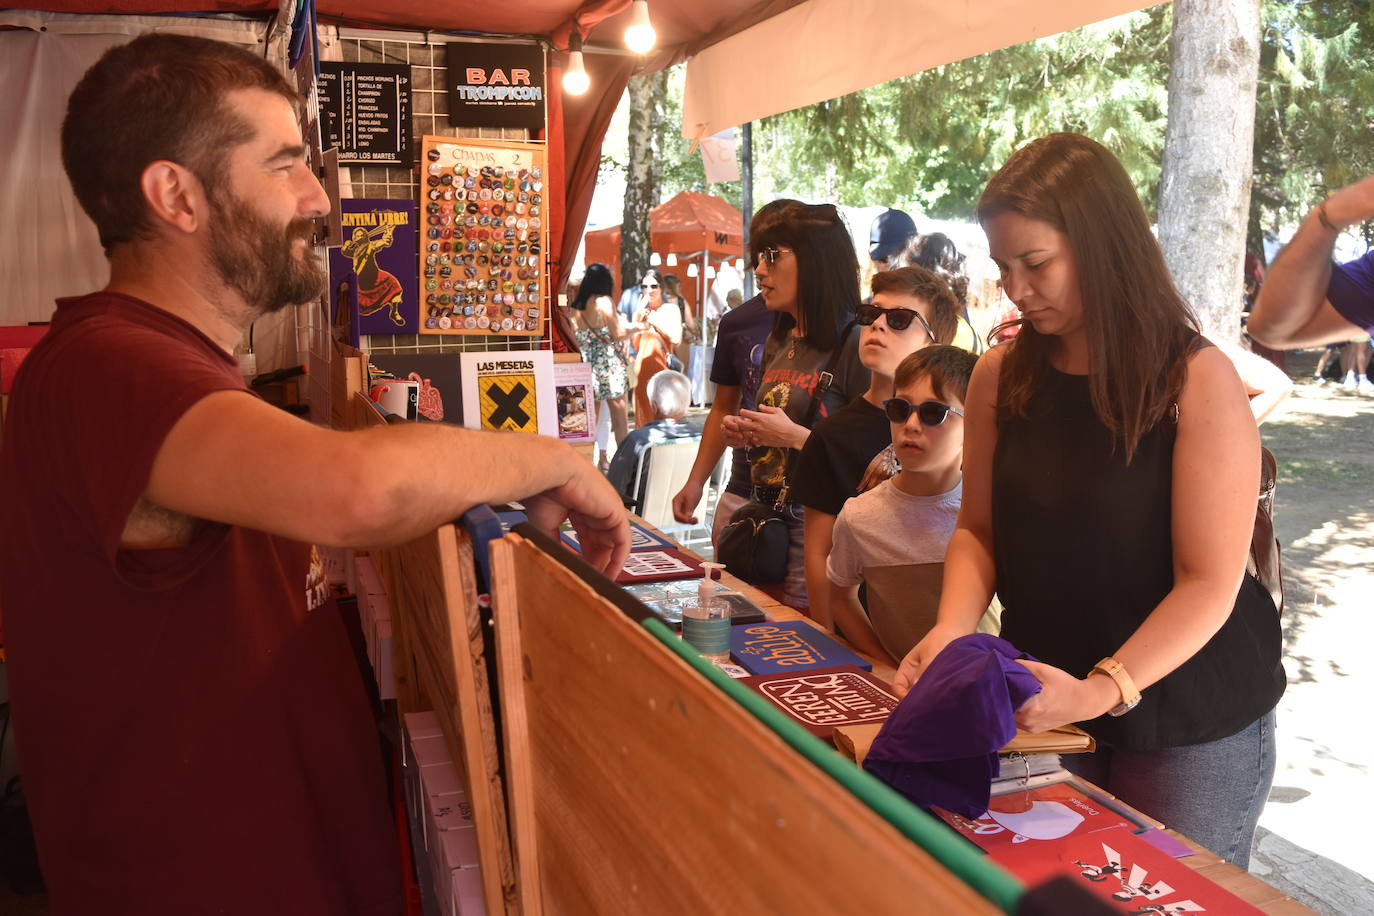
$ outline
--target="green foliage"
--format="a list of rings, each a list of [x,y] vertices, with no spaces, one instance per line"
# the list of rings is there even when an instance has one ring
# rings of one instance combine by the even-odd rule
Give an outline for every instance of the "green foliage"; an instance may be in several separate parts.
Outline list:
[[[968,219],[987,179],[1018,146],[1035,137],[1066,129],[1099,139],[1120,158],[1152,214],[1156,203],[1166,124],[1171,5],[1164,5],[950,64],[760,121],[754,131],[756,202],[784,195],[853,205],[910,205],[935,218]],[[1369,0],[1264,0],[1256,122],[1254,178],[1250,226],[1251,247],[1257,251],[1262,234],[1281,235],[1328,191],[1374,172],[1374,11]],[[709,191],[740,205],[739,183],[707,184],[699,154],[677,135],[685,70],[678,66],[659,87],[656,152],[663,199],[683,189]]]
[[[756,133],[756,158],[776,182],[775,193],[840,200],[854,206],[912,203],[930,216],[968,219],[985,182],[1015,148],[1030,139],[1053,131],[1072,130],[1098,138],[1121,158],[1145,200],[1154,200],[1165,126],[1169,7],[1164,6],[935,68],[840,98],[765,119]]]
[[[1368,0],[1327,0],[1305,3],[1292,0],[1267,0],[1263,7],[1264,23],[1257,105],[1254,181],[1249,232],[1251,247],[1256,250],[1263,235],[1277,236],[1328,193],[1374,172],[1374,146],[1368,141],[1374,122],[1374,13]]]
[[[741,187],[739,182],[717,183],[707,182],[702,158],[699,151],[689,152],[690,143],[680,137],[681,109],[685,80],[685,64],[663,72],[655,81],[653,106],[654,150],[659,202],[665,201],[684,189],[712,194],[727,200],[737,207],[741,207]],[[602,154],[600,169],[602,173],[627,172],[628,164],[610,155]]]

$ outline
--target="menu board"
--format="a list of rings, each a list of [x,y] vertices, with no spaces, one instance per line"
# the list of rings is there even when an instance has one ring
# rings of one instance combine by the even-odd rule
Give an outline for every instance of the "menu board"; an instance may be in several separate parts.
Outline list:
[[[410,166],[411,160],[410,69],[408,65],[329,62],[320,64],[318,87],[324,146],[338,149],[340,163],[386,164]]]
[[[422,222],[420,277],[422,289],[421,334],[540,335],[547,315],[545,242],[548,210],[544,144],[538,143],[424,136],[420,196]]]

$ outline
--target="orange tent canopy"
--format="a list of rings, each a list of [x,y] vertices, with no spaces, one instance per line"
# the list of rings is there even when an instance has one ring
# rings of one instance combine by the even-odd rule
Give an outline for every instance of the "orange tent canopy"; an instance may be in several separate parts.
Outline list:
[[[715,261],[733,260],[745,256],[745,216],[728,201],[696,191],[684,191],[649,211],[649,248],[660,254],[671,253],[693,255],[699,260],[703,252]],[[620,227],[615,225],[587,233],[587,253],[583,259],[586,264],[606,264],[613,276],[620,276]],[[697,281],[686,275],[692,256],[678,261],[676,268],[659,267],[663,273],[675,273],[683,283],[683,293],[690,305],[697,305]]]

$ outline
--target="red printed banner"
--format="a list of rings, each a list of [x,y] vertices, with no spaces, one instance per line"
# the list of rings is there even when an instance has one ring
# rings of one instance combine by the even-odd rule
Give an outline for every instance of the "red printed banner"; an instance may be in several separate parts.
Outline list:
[[[1070,780],[991,797],[987,814],[981,818],[970,820],[938,808],[934,809],[943,819],[968,839],[991,854],[1024,846],[1035,846],[1069,837],[1120,827],[1136,830],[1139,826],[1098,798],[1086,794]]]
[[[990,856],[1032,887],[1062,874],[1120,912],[1134,916],[1186,916],[1205,913],[1244,916],[1262,912],[1133,834],[1128,828],[1122,827],[1072,835],[1057,840],[1030,844],[1016,849],[1002,848]]]

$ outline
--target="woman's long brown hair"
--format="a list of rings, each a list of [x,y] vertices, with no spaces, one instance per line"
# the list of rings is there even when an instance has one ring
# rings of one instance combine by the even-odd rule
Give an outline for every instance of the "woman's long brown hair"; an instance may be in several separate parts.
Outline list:
[[[1120,163],[1105,147],[1082,135],[1058,132],[1036,140],[1019,149],[991,179],[980,198],[976,213],[981,224],[1006,211],[1048,223],[1066,235],[1075,259],[1089,350],[1089,386],[1094,410],[1130,462],[1143,435],[1166,417],[1181,390],[1186,357],[1199,342],[1197,318],[1175,287],[1140,200]],[[1021,416],[1049,369],[1052,336],[1038,334],[1029,323],[1023,323],[1004,360],[999,387],[999,409]]]

